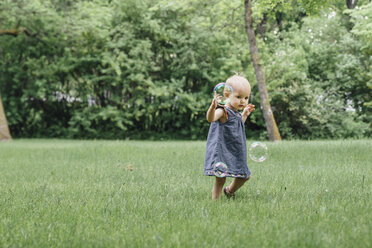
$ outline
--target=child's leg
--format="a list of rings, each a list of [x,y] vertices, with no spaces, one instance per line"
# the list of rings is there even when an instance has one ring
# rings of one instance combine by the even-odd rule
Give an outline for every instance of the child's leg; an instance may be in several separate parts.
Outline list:
[[[216,177],[215,183],[212,190],[212,199],[214,200],[218,199],[221,195],[223,187],[226,181],[226,178],[224,177],[222,178]]]
[[[244,183],[250,179],[250,176],[247,177],[249,178],[234,178],[234,179],[228,188],[228,191],[233,194],[242,186],[244,185]]]

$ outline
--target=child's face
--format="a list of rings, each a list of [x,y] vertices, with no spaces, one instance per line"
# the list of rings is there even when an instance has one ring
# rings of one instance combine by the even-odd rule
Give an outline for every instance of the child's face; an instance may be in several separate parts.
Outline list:
[[[228,104],[229,107],[236,111],[241,110],[243,110],[248,104],[248,102],[250,94],[250,87],[243,85],[239,85],[238,87],[234,87],[233,92],[231,99],[231,100]]]

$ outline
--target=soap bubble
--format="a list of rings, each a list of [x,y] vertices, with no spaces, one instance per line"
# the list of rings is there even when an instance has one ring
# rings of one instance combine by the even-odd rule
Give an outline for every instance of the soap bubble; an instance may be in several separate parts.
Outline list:
[[[253,161],[258,162],[263,162],[267,157],[268,151],[267,147],[264,143],[260,142],[253,142],[250,147],[249,150],[249,156]]]
[[[227,175],[227,171],[228,169],[226,164],[222,162],[218,162],[214,164],[214,166],[213,170],[215,174],[216,177],[226,177]]]
[[[230,102],[233,90],[231,86],[230,86],[225,83],[218,83],[214,88],[213,92],[214,98],[217,102],[218,104],[223,105],[224,105]]]

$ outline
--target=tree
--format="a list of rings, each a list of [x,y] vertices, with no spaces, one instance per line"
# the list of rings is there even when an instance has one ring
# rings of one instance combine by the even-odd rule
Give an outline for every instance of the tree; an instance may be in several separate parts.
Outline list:
[[[348,9],[354,9],[356,6],[358,2],[358,0],[346,0],[346,4]]]
[[[3,140],[10,140],[12,139],[8,125],[4,109],[2,102],[1,95],[0,96],[0,141]],[[0,18],[0,36],[7,35],[16,37],[17,36],[23,33],[28,36],[32,37],[36,36],[33,34],[28,30],[24,27],[19,27],[20,23],[20,21],[18,21],[14,28],[10,29],[1,29],[2,23]]]
[[[245,0],[245,26],[250,48],[252,62],[254,67],[258,85],[260,96],[262,110],[265,121],[268,134],[270,141],[281,141],[281,138],[271,107],[268,93],[264,74],[261,62],[260,61],[257,44],[256,43],[256,38],[253,27],[252,12],[252,0]]]
[[[7,121],[4,110],[2,103],[1,94],[0,96],[0,141],[9,140],[13,139],[12,138],[10,134],[10,132],[8,126]]]
[[[11,140],[12,138],[10,132],[5,114],[4,108],[2,103],[1,94],[0,96],[0,141],[3,140]],[[19,27],[20,22],[18,22],[16,26],[12,29],[0,29],[0,36],[3,35],[17,36],[22,33],[26,34],[28,36],[36,36],[30,32],[25,28],[23,27]],[[1,21],[0,23],[0,28],[1,26]]]
[[[1,96],[0,97],[0,141],[5,140],[11,140],[12,138],[9,129],[7,121],[5,114],[4,108],[3,108]],[[24,32],[28,35],[32,35],[24,28],[18,28],[18,24],[14,29],[6,30],[4,30],[0,29],[0,35],[9,35],[16,36],[20,33]]]

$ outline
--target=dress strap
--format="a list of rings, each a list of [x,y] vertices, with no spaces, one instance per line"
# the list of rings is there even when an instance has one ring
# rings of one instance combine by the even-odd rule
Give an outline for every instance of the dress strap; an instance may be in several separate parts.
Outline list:
[[[221,110],[222,108],[226,116],[226,120],[228,120],[229,114],[227,109],[228,107],[223,106],[219,105],[215,108],[217,109],[221,108]]]

